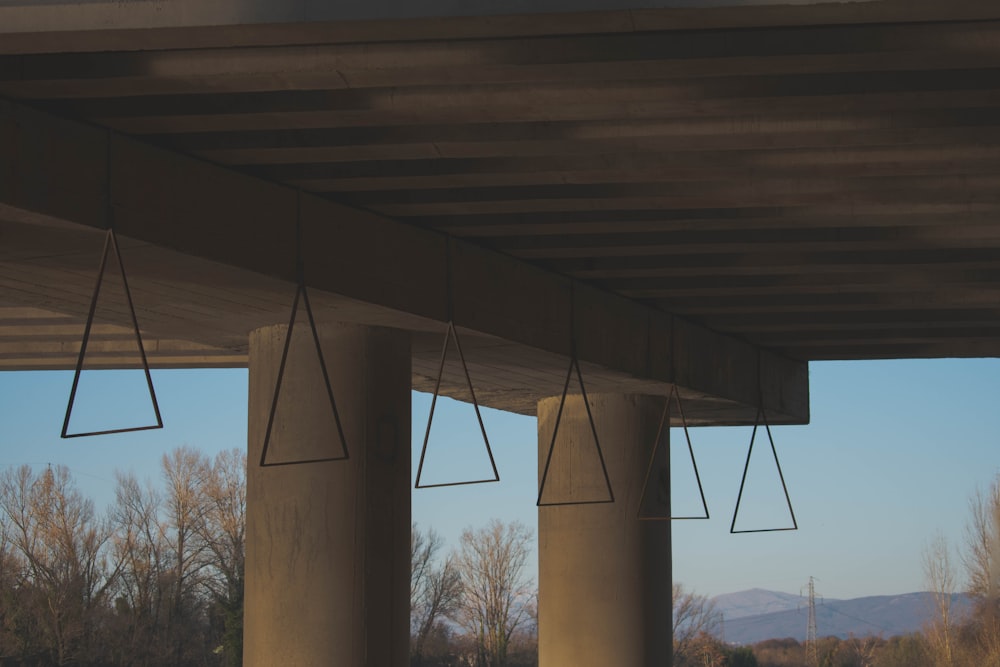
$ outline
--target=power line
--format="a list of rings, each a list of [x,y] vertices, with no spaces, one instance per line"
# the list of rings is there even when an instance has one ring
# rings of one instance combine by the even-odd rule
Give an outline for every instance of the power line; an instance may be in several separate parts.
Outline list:
[[[863,618],[846,613],[838,609],[833,605],[826,605],[826,608],[833,612],[854,620],[859,621],[871,626],[879,629],[885,632],[893,632],[885,627]]]

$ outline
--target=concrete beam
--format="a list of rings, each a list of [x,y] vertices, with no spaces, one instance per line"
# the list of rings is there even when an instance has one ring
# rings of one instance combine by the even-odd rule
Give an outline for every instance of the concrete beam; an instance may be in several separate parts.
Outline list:
[[[46,1],[0,0],[0,53],[131,51],[168,48],[205,48],[403,40],[585,34],[595,33],[759,27],[764,26],[828,25],[996,19],[1000,11],[992,0],[863,0],[489,0],[473,3],[437,0],[415,3],[398,0],[374,0],[364,3],[252,0],[205,2],[201,0],[161,0],[133,2],[98,0]]]
[[[437,333],[451,310],[455,324],[475,337],[481,373],[502,376],[511,369],[535,399],[560,391],[564,361],[574,345],[585,370],[595,378],[595,390],[664,393],[674,381],[693,397],[740,406],[723,419],[705,412],[704,422],[738,423],[752,420],[759,393],[776,423],[808,421],[808,376],[806,363],[774,355],[641,304],[546,271],[519,260],[436,233],[303,193],[300,201],[293,190],[83,124],[59,118],[13,103],[0,102],[0,215],[25,225],[54,220],[102,230],[113,217],[115,229],[147,261],[131,271],[158,270],[161,278],[190,258],[234,268],[270,282],[291,283],[296,277],[296,219],[300,221],[307,284],[322,293],[366,307],[353,310],[352,321]],[[256,320],[241,311],[233,324],[244,337],[250,325],[264,326],[281,320],[264,311]],[[505,408],[505,382],[498,382],[486,403]],[[421,343],[414,340],[414,367],[417,374]],[[517,410],[531,410],[530,401],[521,397]],[[328,320],[339,319],[335,307],[322,314]],[[223,328],[224,313],[212,325]],[[171,292],[171,303],[185,297]],[[57,226],[44,233],[59,235]]]
[[[586,12],[640,9],[730,7],[779,4],[786,5],[838,4],[823,0],[734,0],[492,0],[474,3],[462,3],[451,0],[433,0],[417,3],[400,0],[373,0],[363,3],[335,2],[317,2],[313,0],[234,0],[206,3],[199,0],[174,0],[147,2],[120,2],[93,0],[54,1],[41,3],[31,0],[0,0],[0,32],[36,32],[80,30],[132,29],[306,22],[405,19],[424,17],[480,16],[550,12]]]

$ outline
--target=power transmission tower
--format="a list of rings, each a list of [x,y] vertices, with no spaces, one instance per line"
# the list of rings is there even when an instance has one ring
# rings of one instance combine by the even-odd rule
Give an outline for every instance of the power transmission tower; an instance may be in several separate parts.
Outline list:
[[[819,661],[817,641],[817,630],[814,577],[810,576],[808,584],[808,615],[807,634],[805,646],[806,656],[807,663],[809,667],[819,667]]]

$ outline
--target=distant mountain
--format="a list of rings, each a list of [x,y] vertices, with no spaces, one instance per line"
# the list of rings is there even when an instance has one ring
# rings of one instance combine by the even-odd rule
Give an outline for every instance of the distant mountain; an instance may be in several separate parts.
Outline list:
[[[712,601],[716,610],[724,615],[726,620],[779,612],[795,610],[803,605],[804,600],[801,596],[755,588],[749,590],[716,596]]]
[[[816,605],[817,635],[845,638],[849,636],[881,635],[887,637],[919,631],[933,616],[933,602],[931,593],[922,592],[891,596],[875,596],[845,600],[824,600]],[[799,596],[760,590],[753,590],[734,594],[719,596],[713,600],[724,615],[724,641],[736,644],[752,644],[766,639],[790,637],[802,642],[806,638],[808,615],[807,603]],[[970,610],[971,603],[965,595],[953,595],[952,612],[957,619]],[[760,600],[762,612],[753,613],[752,602]]]

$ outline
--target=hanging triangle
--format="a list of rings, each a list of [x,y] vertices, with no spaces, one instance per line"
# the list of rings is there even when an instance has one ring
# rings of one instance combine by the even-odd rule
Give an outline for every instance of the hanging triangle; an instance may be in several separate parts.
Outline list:
[[[484,424],[467,365],[453,321],[449,321],[442,350],[439,371],[431,404],[422,448],[419,461],[415,485],[417,489],[499,482],[499,475]],[[423,479],[424,468],[435,410],[451,341],[453,342],[459,358],[471,399],[472,404],[492,471],[492,477],[475,478],[467,480],[425,483]],[[449,458],[451,466],[462,466],[465,451],[454,451]]]
[[[294,299],[279,366],[260,459],[260,467],[271,467],[345,460],[349,458],[347,444],[322,351],[318,332],[304,282],[300,281]],[[280,409],[290,407],[281,401],[281,393],[298,313],[298,305],[301,297],[310,330],[310,340],[316,357],[303,368],[297,369],[296,377],[303,383],[311,382],[314,386],[305,389],[306,395],[325,394],[328,399],[329,412],[309,420],[310,428],[300,431],[296,427],[300,420],[290,419],[275,420]],[[331,454],[332,443],[311,441],[308,436],[315,432],[326,433],[336,430],[340,445]],[[317,420],[328,420],[328,428],[317,428]],[[283,425],[279,432],[275,429],[276,422]],[[309,358],[308,351],[304,351],[300,358]],[[307,373],[307,369],[315,369],[311,375]],[[278,442],[272,443],[276,436]],[[274,444],[274,451],[269,452]]]
[[[608,472],[590,407],[578,361],[574,355],[571,359],[553,430],[550,446],[540,483],[538,498],[536,503],[537,507],[614,503],[615,500]],[[603,486],[607,494],[606,498],[594,498],[559,500],[544,500],[546,486],[556,444],[563,411],[566,403],[569,385],[575,369],[582,399],[586,410],[591,434],[603,477]],[[563,467],[572,467],[572,458],[562,460]],[[559,480],[563,486],[573,486],[572,480]],[[567,456],[583,451],[583,447],[578,447],[570,451]],[[573,496],[573,489],[570,487],[568,495]]]
[[[797,530],[797,523],[785,480],[781,468],[767,419],[762,406],[758,409],[751,437],[749,449],[731,525],[730,534],[790,531]],[[735,529],[743,500],[747,477],[750,466],[754,443],[758,428],[762,422],[769,441],[771,451],[785,502],[793,525],[789,527],[746,529]]]
[[[110,228],[107,233],[79,353],[61,433],[62,438],[82,437],[149,430],[162,428],[163,424],[139,327],[120,251],[115,233]],[[132,327],[123,335],[126,340],[135,338],[134,359],[126,361],[119,357],[101,359],[101,349],[94,352],[93,358],[88,357],[91,337],[94,331],[100,303],[102,310],[126,310]],[[122,422],[119,415],[108,415],[109,409],[136,415],[134,424],[108,428],[96,425],[109,420]],[[98,325],[97,329],[111,336],[121,336],[121,328],[113,325]],[[106,280],[105,274],[113,252],[111,276]],[[97,370],[101,367],[113,366],[116,370]],[[117,367],[133,365],[140,367],[121,369]],[[107,399],[109,394],[115,395],[112,404]],[[114,280],[116,272],[120,282]],[[89,364],[97,368],[85,368]],[[70,433],[71,426],[77,429]],[[144,399],[148,396],[149,405]]]
[[[642,520],[688,520],[709,519],[709,513],[682,406],[677,388],[673,385],[664,407],[645,478],[642,495],[640,499],[638,518]],[[679,466],[674,463],[672,454],[677,450],[670,446],[671,441],[669,437],[671,404],[674,400],[682,423],[693,479],[697,487],[704,515],[672,515],[671,495],[675,487],[672,481]]]

